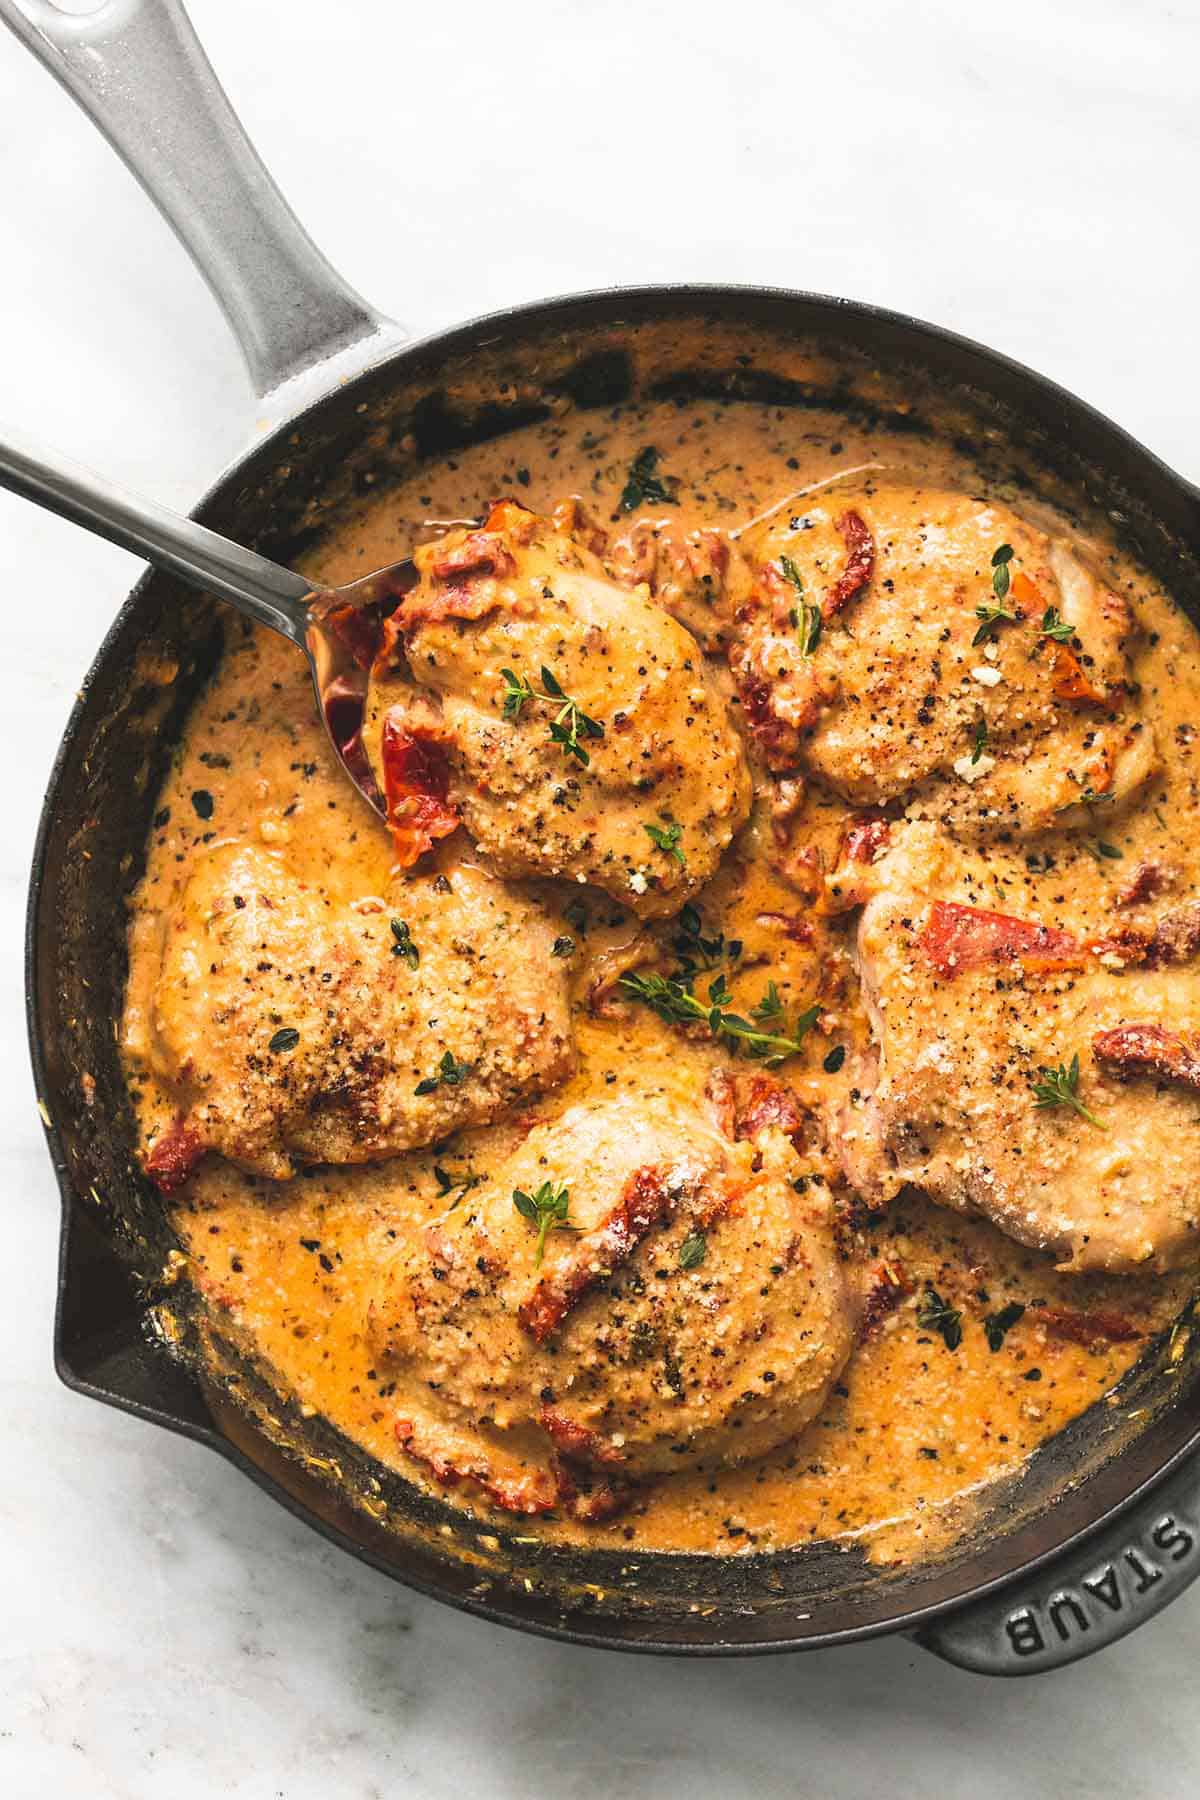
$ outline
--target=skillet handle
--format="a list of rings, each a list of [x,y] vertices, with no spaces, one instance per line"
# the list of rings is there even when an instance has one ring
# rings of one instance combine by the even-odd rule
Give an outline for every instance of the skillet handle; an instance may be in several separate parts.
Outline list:
[[[1200,1573],[1200,1457],[1191,1457],[1111,1524],[1039,1570],[914,1632],[914,1640],[946,1661],[976,1673],[1005,1676],[1039,1673],[1077,1661],[1117,1641],[1170,1604]]]
[[[265,396],[296,375],[336,358],[329,380],[378,360],[402,338],[399,329],[369,306],[338,276],[306,233],[261,162],[224,94],[180,0],[105,0],[94,12],[72,15],[49,0],[0,0],[0,18],[31,49],[99,127],[170,223],[207,281],[235,333],[257,394]]]

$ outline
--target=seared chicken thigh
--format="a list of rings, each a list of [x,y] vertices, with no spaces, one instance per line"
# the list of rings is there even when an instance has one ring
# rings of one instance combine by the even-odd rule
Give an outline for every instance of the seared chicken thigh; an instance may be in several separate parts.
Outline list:
[[[797,1194],[791,1179],[799,1165],[785,1135],[768,1124],[752,1142],[731,1143],[702,1113],[616,1099],[602,1106],[576,1105],[554,1124],[538,1126],[488,1183],[400,1247],[381,1282],[368,1327],[375,1355],[394,1384],[398,1440],[445,1481],[469,1477],[509,1510],[537,1512],[559,1505],[594,1517],[615,1505],[615,1486],[704,1464],[714,1467],[754,1458],[794,1436],[819,1409],[851,1350],[856,1311],[834,1248],[829,1198],[815,1188]]]
[[[1078,1271],[1164,1269],[1192,1261],[1200,1248],[1200,1193],[1195,1178],[1200,1146],[1200,1062],[1194,1034],[1200,1023],[1200,965],[1180,961],[1186,942],[1177,920],[1166,919],[1155,933],[1085,941],[1051,925],[928,897],[915,890],[885,888],[866,903],[858,934],[859,963],[876,1039],[876,1066],[860,1072],[858,1101],[840,1122],[846,1176],[870,1202],[883,1203],[904,1184],[917,1185],[943,1204],[980,1213],[1021,1242],[1054,1252],[1062,1265]]]
[[[748,724],[770,769],[811,771],[855,806],[909,800],[965,837],[1022,834],[1087,820],[1086,806],[1120,802],[1156,770],[1154,735],[1136,707],[1127,660],[1134,626],[1124,601],[1104,587],[1063,541],[1049,538],[1001,504],[934,489],[838,486],[806,498],[742,540],[754,577],[748,598],[731,578],[724,607],[732,616],[729,656]]]
[[[694,640],[640,591],[626,591],[609,579],[597,557],[558,524],[505,501],[494,507],[483,530],[455,533],[415,553],[421,581],[395,612],[373,672],[363,740],[385,797],[401,857],[410,863],[461,821],[496,870],[508,876],[558,876],[598,886],[644,918],[675,912],[712,874],[750,807],[750,780],[743,750]]]
[[[552,955],[553,931],[536,907],[503,884],[468,868],[395,884],[384,908],[337,907],[276,854],[237,842],[216,847],[198,860],[176,904],[160,921],[160,966],[147,1016],[126,1012],[125,1041],[129,1056],[165,1086],[179,1108],[176,1123],[148,1147],[146,1170],[167,1192],[181,1183],[200,1156],[213,1149],[252,1173],[285,1179],[304,1163],[363,1163],[436,1141],[459,1127],[484,1123],[564,1079],[574,1066],[563,962]]]

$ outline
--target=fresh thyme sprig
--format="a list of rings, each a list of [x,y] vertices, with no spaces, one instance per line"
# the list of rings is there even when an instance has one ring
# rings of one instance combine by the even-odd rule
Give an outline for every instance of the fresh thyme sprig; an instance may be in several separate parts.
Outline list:
[[[732,996],[723,972],[709,986],[707,1004],[693,993],[691,983],[654,974],[643,976],[631,973],[620,978],[618,985],[634,998],[646,1005],[668,1024],[704,1023],[716,1038],[771,1068],[801,1051],[804,1038],[821,1013],[818,1004],[800,1012],[791,1031],[770,1032],[759,1027],[783,1019],[783,1007],[773,983],[751,1014],[754,1021],[724,1009]]]
[[[779,559],[784,576],[797,594],[797,604],[789,610],[790,623],[797,632],[801,656],[806,659],[812,655],[820,641],[823,623],[823,618],[819,602],[811,603],[807,600],[802,576],[792,559],[783,554]]]
[[[586,766],[591,758],[579,739],[599,740],[605,736],[604,725],[584,713],[578,702],[568,696],[550,669],[543,664],[540,672],[542,687],[536,690],[527,678],[506,667],[501,670],[505,685],[502,696],[504,719],[518,721],[525,703],[548,704],[559,709],[548,727],[550,738],[563,747],[564,753]]]
[[[1048,638],[1060,644],[1069,644],[1074,634],[1074,626],[1062,618],[1055,606],[1048,606],[1044,612],[1040,631],[1041,638]]]
[[[1018,615],[1008,609],[1001,603],[995,604],[981,604],[975,608],[976,617],[982,621],[976,631],[972,640],[973,647],[982,645],[990,639],[1002,623],[1017,623]]]
[[[1031,1085],[1037,1109],[1045,1109],[1066,1106],[1097,1128],[1106,1129],[1103,1123],[1085,1105],[1079,1096],[1080,1063],[1079,1056],[1075,1054],[1068,1069],[1061,1061],[1057,1069],[1041,1067],[1041,1079]]]
[[[551,1231],[560,1230],[577,1232],[580,1228],[568,1219],[570,1191],[567,1185],[546,1180],[532,1195],[522,1190],[512,1190],[513,1205],[519,1214],[538,1229],[534,1266],[539,1267],[543,1259],[546,1238]]]
[[[674,820],[668,820],[664,826],[643,823],[643,828],[657,848],[676,861],[681,868],[686,866],[686,858],[680,846],[682,834],[682,826]]]

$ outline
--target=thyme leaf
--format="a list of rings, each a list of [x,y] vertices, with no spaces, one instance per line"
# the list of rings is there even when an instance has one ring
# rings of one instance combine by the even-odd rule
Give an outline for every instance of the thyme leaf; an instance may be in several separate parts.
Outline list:
[[[553,1230],[577,1231],[581,1229],[569,1220],[570,1189],[567,1185],[546,1180],[533,1194],[515,1188],[512,1193],[513,1205],[517,1212],[538,1230],[534,1266],[539,1267],[543,1259],[546,1237]]]
[[[962,1342],[961,1312],[947,1304],[934,1288],[927,1283],[917,1311],[918,1324],[924,1329],[939,1332],[948,1350],[955,1351]]]
[[[972,640],[973,647],[982,645],[989,640],[1003,623],[1016,623],[1018,615],[999,603],[993,604],[981,604],[975,608],[976,616],[982,621],[976,631]]]
[[[734,963],[740,959],[743,947],[741,939],[726,940],[723,932],[718,931],[715,936],[706,937],[703,916],[699,908],[689,902],[681,909],[676,922],[679,929],[673,941],[673,947],[681,959],[680,966],[676,972],[677,977],[690,981],[696,974],[714,969],[724,960]]]
[[[1041,1067],[1041,1079],[1031,1084],[1037,1109],[1047,1109],[1066,1106],[1097,1128],[1106,1129],[1103,1123],[1088,1109],[1079,1096],[1080,1063],[1079,1056],[1075,1053],[1069,1067],[1060,1062],[1057,1069]]]
[[[988,742],[988,730],[986,720],[982,715],[977,719],[974,729],[973,746],[970,764],[975,765],[980,761]]]
[[[412,940],[410,929],[406,921],[394,917],[390,923],[395,942],[392,947],[392,954],[403,959],[414,971],[419,965],[420,957],[418,948]]]
[[[451,1204],[450,1211],[458,1206],[465,1194],[483,1183],[487,1179],[486,1174],[469,1169],[462,1175],[457,1175],[436,1163],[433,1167],[433,1173],[438,1184],[439,1196],[443,1198],[453,1193],[455,1197]]]
[[[989,1348],[994,1353],[1000,1350],[1009,1329],[1019,1321],[1026,1309],[1024,1303],[1014,1301],[984,1318],[983,1325]]]
[[[796,592],[798,602],[790,609],[789,618],[793,628],[797,631],[801,656],[806,659],[813,654],[821,638],[823,618],[819,602],[809,602],[806,598],[803,580],[793,560],[784,554],[780,559],[781,568],[785,577]]]
[[[414,1095],[423,1096],[432,1093],[442,1086],[456,1087],[462,1084],[473,1069],[473,1064],[457,1061],[450,1050],[443,1053],[436,1073],[418,1083],[414,1090]]]
[[[1100,839],[1084,840],[1084,847],[1091,856],[1098,862],[1123,860],[1123,852],[1119,847],[1107,841]]]
[[[693,1230],[681,1243],[678,1253],[678,1264],[681,1269],[687,1271],[697,1268],[703,1263],[706,1254],[707,1242],[705,1234],[699,1230]]]
[[[1010,583],[1010,571],[1009,566],[1014,554],[1012,546],[1007,544],[1000,544],[991,557],[993,591],[997,602],[1002,604],[1009,593]]]

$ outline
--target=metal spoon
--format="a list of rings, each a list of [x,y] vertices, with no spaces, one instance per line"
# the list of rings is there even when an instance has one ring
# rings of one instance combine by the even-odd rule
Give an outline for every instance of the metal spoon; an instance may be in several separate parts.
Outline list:
[[[145,558],[203,591],[227,600],[248,617],[280,633],[306,652],[320,715],[337,757],[362,796],[381,814],[387,813],[358,738],[369,664],[354,646],[369,643],[368,631],[353,632],[353,614],[365,614],[373,627],[416,582],[416,569],[408,558],[339,588],[313,588],[306,578],[231,541],[188,518],[111,483],[91,471],[26,444],[0,439],[0,485]]]

